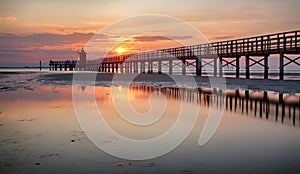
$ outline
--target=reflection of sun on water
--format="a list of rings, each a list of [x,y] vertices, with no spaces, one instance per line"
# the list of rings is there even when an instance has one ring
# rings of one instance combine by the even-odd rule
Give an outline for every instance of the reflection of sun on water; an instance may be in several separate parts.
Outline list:
[[[91,88],[86,88],[83,95],[93,95],[95,94],[99,111],[101,114],[101,116],[109,127],[119,134],[128,138],[131,138],[139,140],[144,140],[156,137],[161,135],[170,129],[175,122],[177,120],[180,106],[180,101],[168,98],[166,109],[162,116],[158,121],[153,124],[145,126],[138,125],[129,123],[121,117],[120,113],[117,112],[116,107],[112,101],[112,97],[119,101],[124,102],[129,102],[132,107],[127,108],[127,105],[118,105],[124,110],[132,110],[139,113],[143,114],[148,112],[156,108],[152,108],[149,98],[152,93],[157,93],[156,89],[149,89],[142,87],[129,88],[120,86],[112,87],[113,88],[96,86],[94,90]],[[153,97],[153,103],[159,103],[161,99]],[[126,112],[124,112],[122,116],[126,117]],[[84,104],[90,105],[90,103],[88,102]],[[159,115],[162,113],[154,113]],[[81,106],[85,107],[83,103]]]

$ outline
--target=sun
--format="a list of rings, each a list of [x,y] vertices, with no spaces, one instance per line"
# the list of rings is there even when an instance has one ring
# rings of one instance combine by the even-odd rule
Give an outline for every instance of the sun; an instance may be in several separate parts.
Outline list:
[[[124,53],[126,51],[125,48],[119,47],[116,49],[116,51],[119,55],[120,54]]]

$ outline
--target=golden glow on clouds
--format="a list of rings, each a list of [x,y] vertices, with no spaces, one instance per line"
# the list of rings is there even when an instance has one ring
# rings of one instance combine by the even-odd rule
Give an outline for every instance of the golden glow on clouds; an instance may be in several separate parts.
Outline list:
[[[187,1],[175,0],[153,0],[149,1],[137,0],[117,1],[101,0],[86,0],[88,1],[74,0],[70,1],[66,0],[28,0],[24,1],[14,0],[3,0],[0,7],[0,47],[5,52],[0,54],[0,61],[5,60],[21,61],[27,59],[26,61],[39,58],[41,53],[46,57],[69,57],[74,55],[69,53],[65,55],[64,51],[75,51],[81,48],[89,40],[91,33],[94,34],[119,20],[127,17],[148,14],[155,14],[172,16],[182,20],[190,24],[204,34],[210,42],[220,40],[224,40],[282,31],[299,29],[299,20],[300,12],[298,8],[300,5],[300,0],[273,0],[272,3],[268,0],[232,0],[228,1],[220,0],[191,0]],[[126,29],[121,28],[116,32],[101,38],[99,42],[108,44],[97,50],[103,52],[108,51],[112,54],[131,53],[168,47],[181,46],[177,42],[163,39],[143,38],[144,40],[126,38]],[[15,41],[13,37],[9,42],[16,42],[7,44],[7,40],[1,38],[8,35],[24,36],[24,40],[23,46],[18,45],[19,40]],[[165,25],[156,21],[150,24],[143,24],[142,20],[138,26],[129,28],[142,27],[146,28],[152,25]],[[41,34],[52,34],[48,39],[56,43],[49,44],[45,39],[36,39]],[[61,39],[56,40],[57,36],[62,36],[67,38],[74,37],[73,43],[67,42]],[[118,47],[122,47],[126,51],[114,51]],[[110,43],[119,44],[111,50]],[[177,36],[180,34],[169,32],[169,36]],[[84,38],[78,37],[78,33],[86,35]],[[19,51],[27,50],[31,53],[25,53]],[[141,33],[141,35],[146,34],[153,34],[151,33]],[[32,37],[25,37],[25,36],[32,35]],[[154,33],[156,36],[160,33]],[[31,38],[35,39],[33,43]]]
[[[277,0],[273,0],[271,4],[269,0],[256,0],[252,1],[240,0],[232,0],[228,1],[220,0],[213,0],[209,1],[199,0],[182,1],[176,0],[168,1],[154,0],[150,1],[132,0],[125,1],[93,0],[83,1],[75,0],[71,1],[65,0],[40,1],[32,0],[23,1],[11,0],[4,0],[1,2],[0,19],[0,32],[24,34],[27,33],[44,33],[69,34],[72,32],[81,32],[85,33],[98,31],[102,28],[118,20],[126,17],[147,14],[162,14],[176,17],[190,23],[203,32],[208,36],[218,34],[218,30],[227,30],[225,31],[239,30],[245,33],[254,32],[265,33],[270,30],[281,30],[287,28],[294,28],[299,27],[298,16],[300,16],[298,8],[300,4],[300,1],[294,0],[286,0],[288,1]],[[6,25],[2,26],[3,22]]]
[[[113,56],[126,54],[130,54],[140,52],[154,50],[166,48],[169,48],[182,46],[180,43],[175,40],[172,40],[167,38],[159,37],[162,39],[160,40],[155,37],[156,38],[155,40],[151,40],[149,39],[145,40],[134,38],[128,39],[122,42],[109,51],[109,52],[107,55],[108,57]]]

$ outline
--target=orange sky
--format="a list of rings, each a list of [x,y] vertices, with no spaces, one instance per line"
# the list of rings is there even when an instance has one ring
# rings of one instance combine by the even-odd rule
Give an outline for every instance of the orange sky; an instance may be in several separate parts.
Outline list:
[[[119,20],[133,16],[148,14],[154,14],[171,16],[183,21],[191,25],[201,32],[210,42],[270,33],[281,31],[294,30],[299,29],[300,25],[299,19],[300,13],[298,9],[300,2],[299,0],[255,0],[251,1],[241,0],[191,0],[187,1],[181,0],[153,0],[149,1],[143,0],[88,0],[84,1],[78,0],[26,0],[22,1],[16,0],[1,0],[0,5],[0,66],[6,66],[31,65],[35,64],[40,60],[46,63],[51,59],[76,59],[76,51],[86,44],[95,33]],[[129,48],[129,50],[152,49],[158,46],[169,47],[173,44],[178,45],[178,42],[168,42],[165,40],[156,39],[150,40],[145,38],[133,44],[137,45],[141,48]],[[116,42],[120,38],[127,40],[133,38],[126,38],[126,32],[120,30],[120,32],[113,35],[108,34],[102,37],[101,43]],[[141,33],[141,36],[151,36],[156,37],[158,33]],[[99,54],[106,52],[114,48],[107,47],[99,50]],[[176,32],[168,34],[174,37],[180,36]],[[145,26],[149,26],[157,21],[149,22]],[[183,34],[179,37],[189,36]]]

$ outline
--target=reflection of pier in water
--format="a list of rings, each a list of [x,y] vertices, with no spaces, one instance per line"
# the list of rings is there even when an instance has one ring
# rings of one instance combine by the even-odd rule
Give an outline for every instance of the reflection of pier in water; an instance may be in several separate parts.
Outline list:
[[[225,90],[213,88],[203,88],[191,89],[187,88],[167,87],[155,87],[147,86],[133,85],[130,90],[142,90],[150,93],[155,91],[163,93],[167,98],[171,98],[185,101],[198,104],[209,107],[214,106],[218,108],[224,107],[225,111],[237,112],[241,112],[242,114],[256,117],[260,118],[264,118],[267,120],[273,120],[277,122],[289,123],[295,126],[299,124],[300,118],[300,94],[286,94],[267,91],[239,90],[231,90],[227,89]]]

